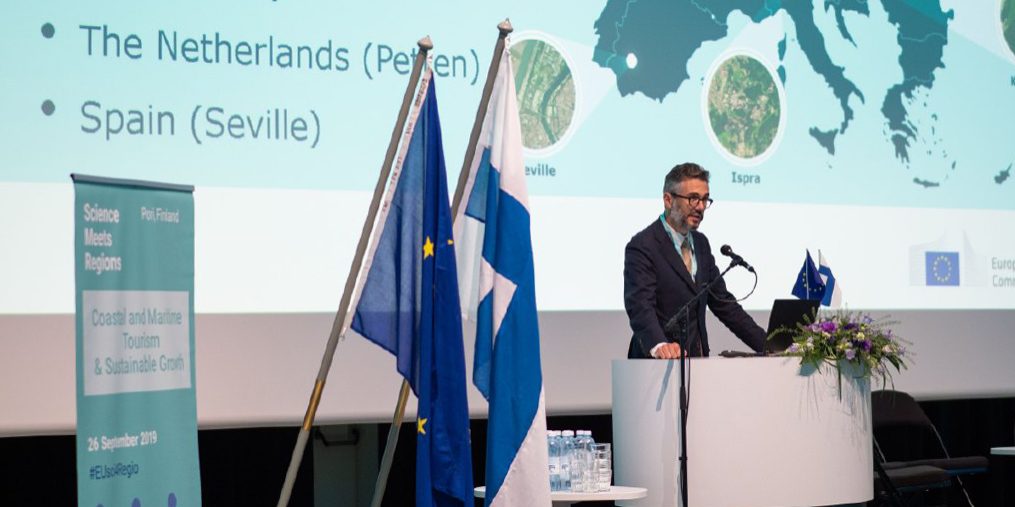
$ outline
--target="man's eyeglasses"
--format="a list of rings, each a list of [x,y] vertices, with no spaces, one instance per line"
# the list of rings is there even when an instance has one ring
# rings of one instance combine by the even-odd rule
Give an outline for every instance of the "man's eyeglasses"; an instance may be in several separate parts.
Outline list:
[[[707,209],[713,204],[714,200],[706,195],[704,197],[696,195],[691,195],[687,196],[678,194],[673,192],[667,192],[673,197],[686,199],[691,207],[694,208],[698,207],[699,205],[703,205]]]

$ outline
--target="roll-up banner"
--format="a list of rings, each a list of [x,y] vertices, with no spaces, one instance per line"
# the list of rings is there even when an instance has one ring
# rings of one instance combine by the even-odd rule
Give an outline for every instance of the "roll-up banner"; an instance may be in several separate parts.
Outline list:
[[[196,384],[194,314],[194,222],[193,187],[79,175],[72,175],[75,185],[75,227],[77,436],[76,440],[78,503],[80,507],[168,507],[201,505],[195,390]]]

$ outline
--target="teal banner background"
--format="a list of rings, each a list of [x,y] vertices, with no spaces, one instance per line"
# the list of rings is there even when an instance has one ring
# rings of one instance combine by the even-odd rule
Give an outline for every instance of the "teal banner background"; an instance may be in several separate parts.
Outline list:
[[[75,239],[77,398],[77,466],[78,504],[83,507],[201,506],[195,387],[194,304],[194,204],[190,190],[167,189],[136,182],[91,182],[75,178]]]

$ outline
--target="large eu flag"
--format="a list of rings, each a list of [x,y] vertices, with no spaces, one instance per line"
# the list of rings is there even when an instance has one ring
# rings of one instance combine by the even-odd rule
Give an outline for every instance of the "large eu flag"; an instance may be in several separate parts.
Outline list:
[[[800,299],[809,300],[821,300],[824,298],[826,287],[815,264],[808,250],[803,264],[797,277],[796,282],[792,290],[792,294]]]
[[[440,126],[432,74],[428,71],[423,80],[425,92],[404,158],[402,169],[393,176],[394,193],[385,198],[382,230],[373,253],[352,324],[354,330],[397,356],[397,370],[407,379],[418,399],[416,491],[416,506],[457,506],[472,505],[473,488],[462,330],[455,255]]]

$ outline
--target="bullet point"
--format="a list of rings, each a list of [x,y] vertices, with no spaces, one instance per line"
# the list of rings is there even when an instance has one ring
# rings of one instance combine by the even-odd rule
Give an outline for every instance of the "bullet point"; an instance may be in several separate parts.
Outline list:
[[[55,110],[55,105],[52,101],[47,99],[42,104],[41,108],[43,113],[48,116],[52,115]]]
[[[55,27],[50,23],[45,23],[41,28],[42,35],[46,38],[52,38],[55,33]]]

